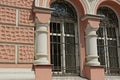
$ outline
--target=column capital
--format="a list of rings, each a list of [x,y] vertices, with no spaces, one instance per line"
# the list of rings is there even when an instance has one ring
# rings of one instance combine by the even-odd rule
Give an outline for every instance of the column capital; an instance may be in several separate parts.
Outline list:
[[[85,31],[86,35],[96,35],[96,31],[98,30],[98,27],[94,28],[90,26],[92,25],[88,24],[87,25]]]
[[[50,21],[47,21],[43,23],[41,22],[40,21],[38,17],[35,18],[35,23],[36,27],[43,26],[44,26],[48,27],[50,23]]]
[[[87,14],[81,17],[81,21],[86,23],[88,25],[89,23],[89,27],[94,28],[99,28],[99,26],[100,20],[104,18],[105,17],[101,15],[97,15]]]

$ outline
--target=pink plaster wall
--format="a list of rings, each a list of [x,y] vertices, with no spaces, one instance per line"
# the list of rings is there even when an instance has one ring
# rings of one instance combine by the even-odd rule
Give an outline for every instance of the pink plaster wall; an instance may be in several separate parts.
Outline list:
[[[0,4],[10,6],[16,7],[25,8],[31,9],[33,5],[34,0],[0,0]]]
[[[19,25],[29,25],[27,26],[31,25],[29,26],[34,26],[35,22],[34,24],[34,15],[31,10],[19,10]]]
[[[51,65],[37,65],[39,66],[35,65],[34,68],[35,66],[35,75],[36,73],[35,77],[36,79],[34,80],[52,80],[52,70],[51,72],[52,68]]]
[[[15,63],[15,45],[12,45],[0,44],[0,62],[6,62]]]
[[[6,64],[8,68],[9,67],[19,67],[21,65],[25,67],[26,66],[27,68],[26,64],[23,65],[22,63],[26,63],[31,65],[34,59],[34,28],[35,24],[34,19],[34,15],[32,11],[32,8],[34,4],[34,0],[0,0],[0,67],[5,67]],[[18,58],[17,59],[14,57],[18,56]],[[15,64],[16,61],[18,64]],[[20,62],[22,64],[19,64]],[[7,65],[8,64],[10,65]]]
[[[0,42],[5,42],[18,43],[26,43],[33,44],[34,42],[34,28],[29,28],[21,27],[17,27],[5,25],[1,25],[0,23]]]
[[[85,70],[86,70],[85,74],[88,79],[91,80],[104,80],[104,76],[105,78],[104,73],[104,68],[100,66],[85,66]]]
[[[18,50],[19,52],[18,51],[19,57],[18,62],[21,63],[32,63],[34,60],[34,53],[33,55],[34,51],[34,46],[31,45],[27,46],[22,45],[21,47],[20,45]]]
[[[0,22],[2,23],[6,23],[15,24],[16,20],[16,10],[12,8],[4,7],[0,7]]]

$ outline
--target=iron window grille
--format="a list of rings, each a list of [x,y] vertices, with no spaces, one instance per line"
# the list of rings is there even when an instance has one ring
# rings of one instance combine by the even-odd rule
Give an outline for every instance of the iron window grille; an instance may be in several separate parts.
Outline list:
[[[97,32],[98,36],[97,41],[98,52],[100,64],[105,66],[105,73],[109,75],[113,75],[120,74],[120,66],[119,62],[120,63],[119,61],[120,57],[118,56],[120,56],[119,52],[120,54],[119,39],[119,32],[118,19],[114,11],[111,9],[107,7],[100,7],[98,10],[98,14],[106,16],[105,17],[102,21],[101,19],[100,26],[100,27]]]
[[[53,75],[79,75],[79,71],[80,65],[79,67],[79,62],[78,45],[79,47],[78,42],[78,35],[77,35],[78,33],[76,17],[76,13],[74,9],[68,2],[62,1],[63,2],[59,1],[57,1],[52,4],[51,3],[51,8],[55,8],[56,11],[51,14],[52,16],[50,26],[50,43],[51,51],[50,49],[51,53],[51,64],[53,64]]]

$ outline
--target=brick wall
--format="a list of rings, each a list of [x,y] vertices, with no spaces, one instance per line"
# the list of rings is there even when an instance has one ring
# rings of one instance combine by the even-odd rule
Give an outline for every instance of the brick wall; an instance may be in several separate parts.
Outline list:
[[[11,63],[15,64],[24,63],[32,63],[34,58],[34,14],[32,12],[32,7],[34,2],[33,1],[35,0],[0,0],[0,63]]]

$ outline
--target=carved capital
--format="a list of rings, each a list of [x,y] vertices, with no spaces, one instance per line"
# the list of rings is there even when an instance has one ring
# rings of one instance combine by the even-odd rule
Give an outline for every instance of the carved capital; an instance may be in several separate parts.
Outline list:
[[[85,21],[88,26],[89,23],[89,27],[96,29],[97,28],[98,30],[99,26],[100,20],[104,18],[104,16],[99,15],[95,15],[87,14],[85,16],[81,17],[81,21]]]
[[[38,17],[35,18],[35,23],[36,27],[39,26],[43,26],[48,27],[50,22],[49,20],[45,22],[41,22],[41,19],[40,21]]]

